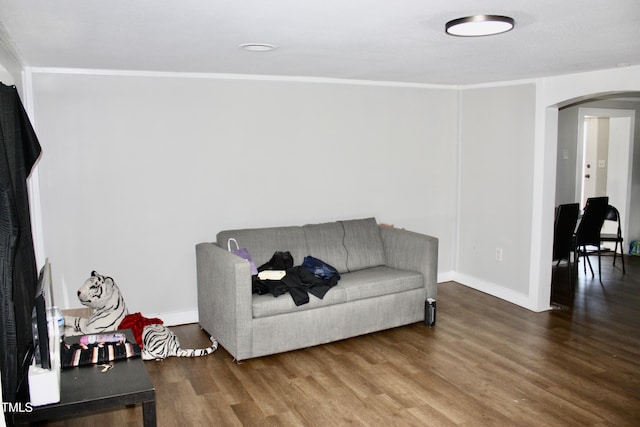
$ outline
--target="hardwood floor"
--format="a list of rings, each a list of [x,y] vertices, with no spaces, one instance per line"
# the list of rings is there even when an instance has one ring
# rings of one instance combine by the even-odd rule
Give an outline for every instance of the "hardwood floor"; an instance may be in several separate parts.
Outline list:
[[[535,313],[452,282],[442,284],[439,289],[437,327],[429,328],[420,323],[320,346],[252,360],[237,365],[222,347],[210,356],[194,359],[171,358],[164,361],[145,363],[157,391],[158,426],[240,425],[297,426],[385,425],[454,426],[640,426],[640,258],[627,257],[627,274],[623,276],[620,268],[611,268],[611,259],[603,259],[603,285],[581,272],[575,294],[559,309],[542,313]],[[47,424],[53,426],[103,426],[141,425],[141,408],[136,407]],[[184,347],[208,345],[208,337],[195,324],[173,327]]]

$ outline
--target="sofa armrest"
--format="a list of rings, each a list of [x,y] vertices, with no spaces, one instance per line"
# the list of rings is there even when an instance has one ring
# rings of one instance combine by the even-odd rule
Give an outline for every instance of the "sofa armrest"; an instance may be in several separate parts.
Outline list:
[[[384,226],[380,226],[381,235],[384,248],[386,262],[388,266],[396,268],[417,271],[423,274],[428,298],[436,299],[437,293],[438,238],[406,230]]]
[[[231,354],[237,359],[241,357],[243,350],[251,345],[252,297],[252,291],[250,265],[246,260],[212,243],[198,243],[196,247],[198,310],[199,322],[202,328],[214,337]]]

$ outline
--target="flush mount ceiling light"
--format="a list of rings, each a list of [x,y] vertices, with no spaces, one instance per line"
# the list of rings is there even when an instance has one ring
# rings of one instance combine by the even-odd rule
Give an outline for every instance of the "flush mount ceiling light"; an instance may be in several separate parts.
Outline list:
[[[240,45],[241,48],[248,51],[257,52],[262,52],[271,51],[277,48],[277,46],[269,44],[261,43],[248,43]]]
[[[512,30],[515,24],[514,19],[506,16],[494,15],[474,15],[449,21],[445,27],[446,33],[455,36],[470,37],[474,37],[492,35],[503,33]]]

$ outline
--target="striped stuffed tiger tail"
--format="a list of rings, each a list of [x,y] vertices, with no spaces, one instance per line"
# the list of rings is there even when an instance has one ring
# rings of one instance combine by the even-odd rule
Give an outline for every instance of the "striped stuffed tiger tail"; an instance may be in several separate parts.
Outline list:
[[[186,349],[178,348],[176,355],[178,357],[196,357],[205,356],[211,354],[216,350],[218,346],[218,342],[213,337],[209,337],[212,342],[212,345],[206,348],[196,349]]]
[[[210,337],[212,345],[206,348],[198,349],[182,349],[176,335],[167,327],[161,324],[153,324],[145,326],[142,335],[143,348],[142,349],[142,356],[143,360],[162,360],[170,356],[181,357],[194,357],[205,356],[213,353],[218,348],[218,342],[212,337]]]

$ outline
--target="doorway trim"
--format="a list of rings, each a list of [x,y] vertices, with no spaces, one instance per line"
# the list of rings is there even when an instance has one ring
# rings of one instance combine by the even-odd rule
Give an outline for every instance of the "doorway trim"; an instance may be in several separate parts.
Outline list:
[[[535,134],[533,199],[531,251],[529,279],[529,298],[532,306],[536,307],[536,311],[542,311],[550,308],[551,281],[553,234],[558,136],[558,109],[603,96],[640,94],[640,65],[621,68],[544,78],[538,79],[536,85],[536,129]]]

